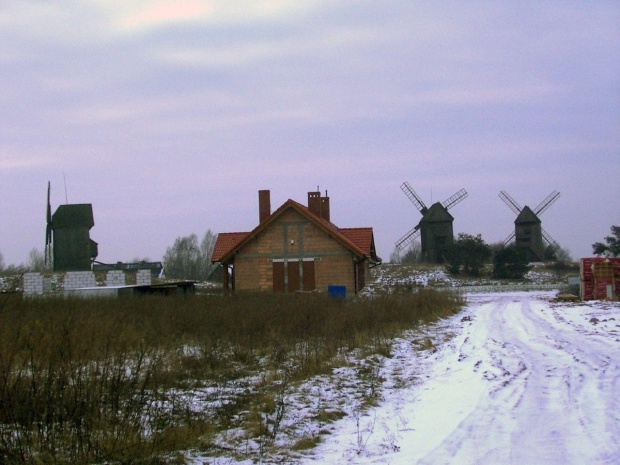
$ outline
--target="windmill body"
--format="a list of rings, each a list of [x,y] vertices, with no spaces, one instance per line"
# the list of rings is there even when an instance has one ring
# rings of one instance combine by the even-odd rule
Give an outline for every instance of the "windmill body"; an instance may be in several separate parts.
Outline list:
[[[527,206],[522,207],[508,194],[504,190],[498,195],[517,216],[514,222],[515,226],[514,232],[503,243],[508,244],[514,239],[516,246],[522,249],[525,253],[528,261],[543,261],[545,256],[545,249],[549,246],[556,250],[559,250],[559,245],[544,230],[539,216],[555,202],[560,196],[560,192],[554,191],[534,209]]]
[[[427,261],[443,261],[443,259],[447,246],[453,242],[454,233],[453,232],[453,224],[454,218],[441,203],[437,202],[431,206],[422,218],[420,222],[422,253]]]
[[[447,247],[454,241],[453,225],[454,217],[447,211],[468,196],[467,192],[463,188],[459,191],[442,203],[437,202],[428,208],[417,194],[406,181],[401,185],[401,189],[416,207],[423,216],[419,223],[396,242],[396,248],[401,251],[419,237],[421,242],[422,254],[425,261],[443,262]]]
[[[92,261],[98,256],[98,244],[90,238],[90,230],[94,225],[93,213],[91,204],[68,204],[59,206],[55,213],[51,215],[50,192],[50,186],[48,182],[48,190],[46,220],[46,241],[45,252],[46,266],[53,266],[53,271],[88,271],[92,269]]]
[[[542,261],[544,257],[544,250],[541,221],[528,206],[525,206],[515,221],[515,243],[526,251],[529,261]]]
[[[87,271],[92,269],[92,261],[98,254],[98,244],[90,239],[89,231],[94,226],[94,222],[91,204],[73,204],[69,205],[61,205],[52,216],[54,271]]]

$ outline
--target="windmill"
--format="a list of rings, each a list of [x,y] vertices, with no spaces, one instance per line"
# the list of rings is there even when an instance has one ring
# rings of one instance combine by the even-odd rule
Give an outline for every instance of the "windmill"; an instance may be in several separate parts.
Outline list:
[[[453,223],[454,217],[447,211],[466,198],[468,195],[465,189],[461,189],[442,203],[436,202],[428,209],[418,195],[408,183],[404,182],[400,187],[401,189],[422,215],[422,218],[418,224],[399,239],[396,243],[396,249],[402,250],[420,236],[421,238],[422,254],[426,260],[439,262],[443,261],[444,253],[448,245],[453,242]]]
[[[560,247],[558,243],[542,228],[539,216],[549,208],[560,196],[559,191],[554,191],[550,194],[533,210],[527,206],[522,207],[505,191],[500,191],[499,196],[504,202],[517,216],[515,222],[515,230],[504,242],[505,246],[514,239],[517,246],[526,250],[528,261],[543,261],[545,249],[544,243],[551,247],[557,251]]]
[[[46,266],[53,266],[54,271],[87,271],[92,269],[92,261],[98,256],[98,244],[90,238],[90,230],[94,225],[93,213],[91,204],[70,204],[60,205],[52,216],[50,200],[50,183],[48,183],[46,222],[46,233],[45,260]]]

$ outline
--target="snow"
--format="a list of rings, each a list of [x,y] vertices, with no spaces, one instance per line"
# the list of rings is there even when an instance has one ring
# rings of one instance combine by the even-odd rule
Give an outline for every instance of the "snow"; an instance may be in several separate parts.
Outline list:
[[[438,464],[452,463],[465,464],[620,464],[620,302],[557,303],[553,301],[554,293],[523,293],[475,294],[468,296],[469,304],[463,312],[425,330],[438,350],[414,351],[407,337],[395,343],[393,357],[385,360],[381,373],[384,379],[381,402],[377,406],[339,420],[318,446],[302,459],[301,463]],[[408,378],[413,383],[403,386],[398,377]],[[421,337],[411,332],[408,338]]]

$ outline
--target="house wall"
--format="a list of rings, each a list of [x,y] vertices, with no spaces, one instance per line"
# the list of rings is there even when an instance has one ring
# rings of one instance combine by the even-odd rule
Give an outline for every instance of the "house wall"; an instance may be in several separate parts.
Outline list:
[[[273,291],[273,260],[314,259],[315,269],[315,289],[326,290],[328,285],[345,285],[351,294],[354,290],[354,268],[353,255],[350,251],[297,211],[292,209],[285,212],[240,250],[234,261],[235,273],[235,289],[239,291]]]

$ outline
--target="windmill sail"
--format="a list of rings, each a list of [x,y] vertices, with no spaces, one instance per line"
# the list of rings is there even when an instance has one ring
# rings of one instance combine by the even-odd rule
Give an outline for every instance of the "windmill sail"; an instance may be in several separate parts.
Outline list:
[[[500,191],[499,197],[503,200],[506,205],[517,215],[521,213],[522,207],[505,191]]]
[[[401,189],[410,200],[423,215],[427,211],[427,207],[418,195],[409,184],[408,182],[404,182],[401,186]]]
[[[442,203],[443,207],[447,210],[451,208],[463,200],[468,196],[468,194],[465,189],[461,189],[456,193]]]
[[[421,233],[420,229],[421,225],[419,224],[416,226],[399,239],[396,243],[396,248],[401,250],[414,241]]]
[[[550,195],[541,202],[534,210],[534,212],[537,216],[541,214],[545,211],[560,197],[560,193],[557,191],[553,191]]]
[[[45,266],[47,267],[51,265],[51,256],[52,234],[52,219],[50,199],[50,195],[51,185],[48,180],[47,202],[46,223],[45,255]]]
[[[547,244],[557,251],[560,249],[560,245],[543,229],[542,230],[542,234],[543,238]]]
[[[512,242],[516,235],[517,234],[513,231],[503,242],[504,247],[505,246]]]

